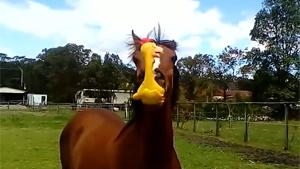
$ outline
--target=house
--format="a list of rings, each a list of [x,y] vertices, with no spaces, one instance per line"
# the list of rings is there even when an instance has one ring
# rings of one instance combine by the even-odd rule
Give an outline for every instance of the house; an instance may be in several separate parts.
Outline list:
[[[252,94],[252,92],[248,90],[241,90],[238,88],[236,83],[229,83],[228,85],[228,89],[225,91],[221,89],[219,89],[214,93],[213,100],[218,101],[223,101],[224,99],[224,91],[226,95],[226,101],[247,101],[251,100]]]

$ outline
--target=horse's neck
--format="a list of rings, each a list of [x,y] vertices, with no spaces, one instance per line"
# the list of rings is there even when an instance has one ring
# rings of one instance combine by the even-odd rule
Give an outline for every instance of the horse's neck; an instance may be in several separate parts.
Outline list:
[[[166,164],[166,160],[170,160],[172,155],[173,147],[173,134],[172,123],[171,106],[166,106],[159,109],[149,109],[146,107],[144,107],[135,113],[140,113],[137,119],[124,128],[118,141],[122,142],[126,145],[135,145],[132,147],[125,146],[132,152],[136,152],[141,153],[139,158],[144,161],[141,163],[152,165],[152,163],[161,163],[164,165]],[[122,147],[120,148],[124,150],[127,148]]]
[[[143,136],[143,142],[145,142],[147,147],[151,145],[162,146],[166,148],[168,148],[165,146],[173,146],[173,134],[172,123],[171,108],[167,106],[164,107],[159,109],[148,109],[146,108],[142,110],[142,116],[135,122],[134,127],[137,132],[140,136]]]

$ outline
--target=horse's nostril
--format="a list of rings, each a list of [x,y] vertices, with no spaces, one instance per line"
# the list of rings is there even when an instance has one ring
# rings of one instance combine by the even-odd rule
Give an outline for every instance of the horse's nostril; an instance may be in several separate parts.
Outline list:
[[[162,78],[162,74],[161,73],[157,73],[156,76],[158,78]]]
[[[163,79],[164,78],[163,75],[159,69],[158,68],[154,70],[155,74],[155,78],[159,79]]]

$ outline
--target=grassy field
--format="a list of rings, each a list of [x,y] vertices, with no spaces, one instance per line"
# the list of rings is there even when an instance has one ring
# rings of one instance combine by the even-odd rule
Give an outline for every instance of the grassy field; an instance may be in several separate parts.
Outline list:
[[[284,147],[285,141],[285,127],[283,121],[281,122],[275,121],[277,122],[253,122],[249,124],[248,131],[248,141],[247,145],[273,150],[282,151]],[[230,129],[227,121],[220,121],[220,127],[219,134],[220,134],[219,138],[234,143],[240,144],[244,144],[244,134],[245,126],[244,122],[240,121],[236,121],[232,123],[232,127]],[[296,155],[300,155],[300,121],[289,121],[289,138],[289,148],[288,152],[292,153]],[[196,126],[196,132],[201,134],[214,136],[216,131],[216,121],[210,121],[206,120],[204,121],[197,121]],[[194,123],[193,121],[189,121],[183,124],[183,128],[192,132]]]
[[[63,127],[67,121],[74,113],[70,111],[62,111],[58,112],[54,111],[49,112],[45,111],[41,112],[11,111],[5,112],[1,110],[0,115],[0,169],[55,169],[60,168],[59,158],[58,143],[59,135]],[[237,153],[227,150],[216,148],[212,146],[199,144],[190,141],[187,137],[176,134],[176,147],[183,169],[190,169],[212,168],[221,169],[237,169],[241,168],[246,169],[255,169],[260,168],[264,169],[297,168],[288,166],[273,164],[267,164],[259,162],[254,162]]]

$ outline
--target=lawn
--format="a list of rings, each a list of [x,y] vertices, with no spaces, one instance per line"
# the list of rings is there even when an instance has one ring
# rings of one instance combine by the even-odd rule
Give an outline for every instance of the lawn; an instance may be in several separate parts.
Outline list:
[[[20,111],[14,111],[0,112],[0,169],[55,169],[60,168],[59,158],[58,143],[59,135],[67,120],[75,113],[69,110],[64,111],[44,111],[40,112]],[[199,169],[203,168],[230,169],[237,169],[241,168],[250,169],[260,168],[265,169],[294,168],[288,166],[272,164],[267,164],[259,162],[255,162],[246,159],[241,155],[228,150],[219,149],[212,146],[198,144],[191,142],[185,137],[180,135],[176,135],[176,149],[182,165],[183,169]]]

